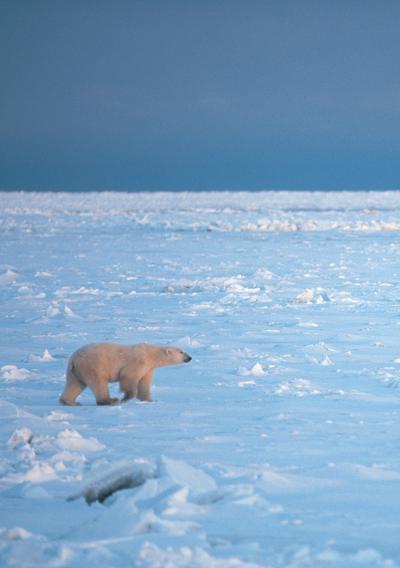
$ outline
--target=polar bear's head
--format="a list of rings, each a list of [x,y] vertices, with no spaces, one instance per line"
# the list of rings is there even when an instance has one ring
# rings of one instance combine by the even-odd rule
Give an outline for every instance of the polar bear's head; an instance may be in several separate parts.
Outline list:
[[[184,363],[188,363],[193,358],[181,349],[176,347],[165,347],[164,351],[167,361],[166,365],[174,365]]]

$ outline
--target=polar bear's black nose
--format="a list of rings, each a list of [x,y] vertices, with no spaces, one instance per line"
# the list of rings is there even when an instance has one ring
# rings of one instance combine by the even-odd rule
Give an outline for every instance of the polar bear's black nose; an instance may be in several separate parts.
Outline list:
[[[185,353],[184,356],[184,362],[187,363],[191,361],[192,359],[192,357]]]

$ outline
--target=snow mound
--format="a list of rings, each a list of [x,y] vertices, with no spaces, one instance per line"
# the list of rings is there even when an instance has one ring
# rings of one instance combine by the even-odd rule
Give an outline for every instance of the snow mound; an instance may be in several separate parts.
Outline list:
[[[17,272],[14,271],[10,269],[7,269],[4,273],[0,275],[0,286],[6,285],[15,282],[18,276]]]
[[[28,370],[24,368],[19,368],[14,365],[6,365],[0,368],[0,373],[1,371],[1,376],[6,382],[10,381],[19,380],[25,380],[31,377],[32,373]]]
[[[396,481],[400,480],[400,472],[387,469],[384,465],[376,464],[371,466],[367,466],[360,464],[353,465],[353,469],[359,476],[369,480],[384,481]]]
[[[142,546],[139,552],[138,558],[135,564],[139,568],[236,568],[263,568],[260,564],[243,561],[238,558],[230,557],[217,558],[205,550],[199,547],[191,548],[188,546],[183,546],[177,549],[170,546],[165,549],[146,541]]]
[[[309,546],[299,547],[295,552],[288,553],[283,563],[278,563],[279,568],[291,568],[320,567],[324,566],[334,568],[396,568],[397,565],[390,559],[386,559],[381,553],[371,548],[361,549],[355,552],[345,553],[340,552],[331,547],[320,550],[316,550]]]
[[[140,521],[135,525],[134,533],[139,535],[153,533],[163,533],[172,534],[176,537],[192,532],[196,531],[200,528],[199,524],[190,521],[172,520],[163,518],[157,515],[152,511],[147,511],[141,516]]]
[[[177,346],[184,348],[197,349],[201,347],[202,347],[202,345],[198,340],[194,338],[189,336],[185,336],[180,339],[176,342]]]
[[[250,386],[255,386],[257,384],[256,381],[252,380],[248,380],[244,381],[239,381],[238,384],[239,387],[244,388]]]
[[[308,395],[321,395],[322,393],[320,389],[315,385],[311,381],[303,379],[295,379],[293,380],[285,381],[276,386],[274,392],[276,395],[285,396],[293,396],[302,397]]]
[[[34,536],[30,532],[21,527],[15,527],[11,529],[0,528],[0,540],[25,540]]]
[[[51,318],[55,317],[60,314],[60,310],[57,303],[55,302],[53,302],[47,309],[46,313],[47,317]]]
[[[253,376],[260,377],[264,376],[268,374],[264,369],[262,365],[258,362],[257,362],[249,369],[248,369],[244,367],[240,367],[238,372],[240,376]]]
[[[54,468],[49,464],[45,462],[37,462],[25,473],[22,479],[34,483],[41,483],[52,480],[57,478],[57,474]]]
[[[47,420],[56,422],[69,421],[72,417],[73,419],[73,415],[68,413],[57,411],[51,411],[49,415],[47,416]]]
[[[80,433],[74,430],[70,430],[66,429],[58,434],[57,439],[57,443],[59,447],[63,450],[78,452],[97,452],[105,449],[105,446],[99,442],[96,438],[92,437],[88,438],[84,438]]]
[[[55,543],[48,541],[42,534],[35,534],[20,527],[15,527],[8,529],[0,529],[0,560],[1,566],[5,568],[19,566],[34,568],[38,568],[43,566],[55,568],[62,566],[71,566],[71,562],[73,555],[72,549],[63,544]]]
[[[377,373],[381,381],[385,386],[390,387],[396,389],[400,389],[400,373],[398,369],[391,367],[384,367],[386,368],[379,369]]]
[[[310,363],[325,366],[331,366],[334,364],[328,354],[329,353],[336,351],[325,344],[326,343],[320,342],[322,343],[308,345],[304,349],[306,356],[307,361]]]
[[[322,288],[316,287],[318,288],[311,288],[307,289],[303,292],[295,296],[294,301],[298,303],[313,304],[323,304],[330,301],[330,298],[327,292]]]
[[[45,349],[42,355],[43,356],[39,356],[31,354],[29,357],[29,361],[32,362],[41,362],[39,363],[52,362],[56,360],[54,358],[47,349]]]
[[[32,431],[28,428],[24,427],[23,428],[17,429],[12,435],[7,442],[7,445],[13,449],[21,445],[28,444],[30,443],[33,437]]]

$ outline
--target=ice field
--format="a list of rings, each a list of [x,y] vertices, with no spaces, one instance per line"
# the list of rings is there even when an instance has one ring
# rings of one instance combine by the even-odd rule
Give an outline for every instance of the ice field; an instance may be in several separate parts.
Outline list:
[[[47,567],[240,568],[366,568],[393,568],[400,565],[400,192],[316,193],[60,193],[0,193],[0,566]],[[113,406],[96,406],[92,392],[84,390],[79,408],[58,405],[69,355],[83,344],[98,341],[179,345],[194,358],[188,365],[158,369],[155,373],[152,404],[134,401]]]

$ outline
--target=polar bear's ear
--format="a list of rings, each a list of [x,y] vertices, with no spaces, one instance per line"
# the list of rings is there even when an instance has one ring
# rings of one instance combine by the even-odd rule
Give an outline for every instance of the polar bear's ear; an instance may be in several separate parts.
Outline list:
[[[165,351],[166,355],[169,356],[172,354],[172,350],[170,348],[166,348]]]

